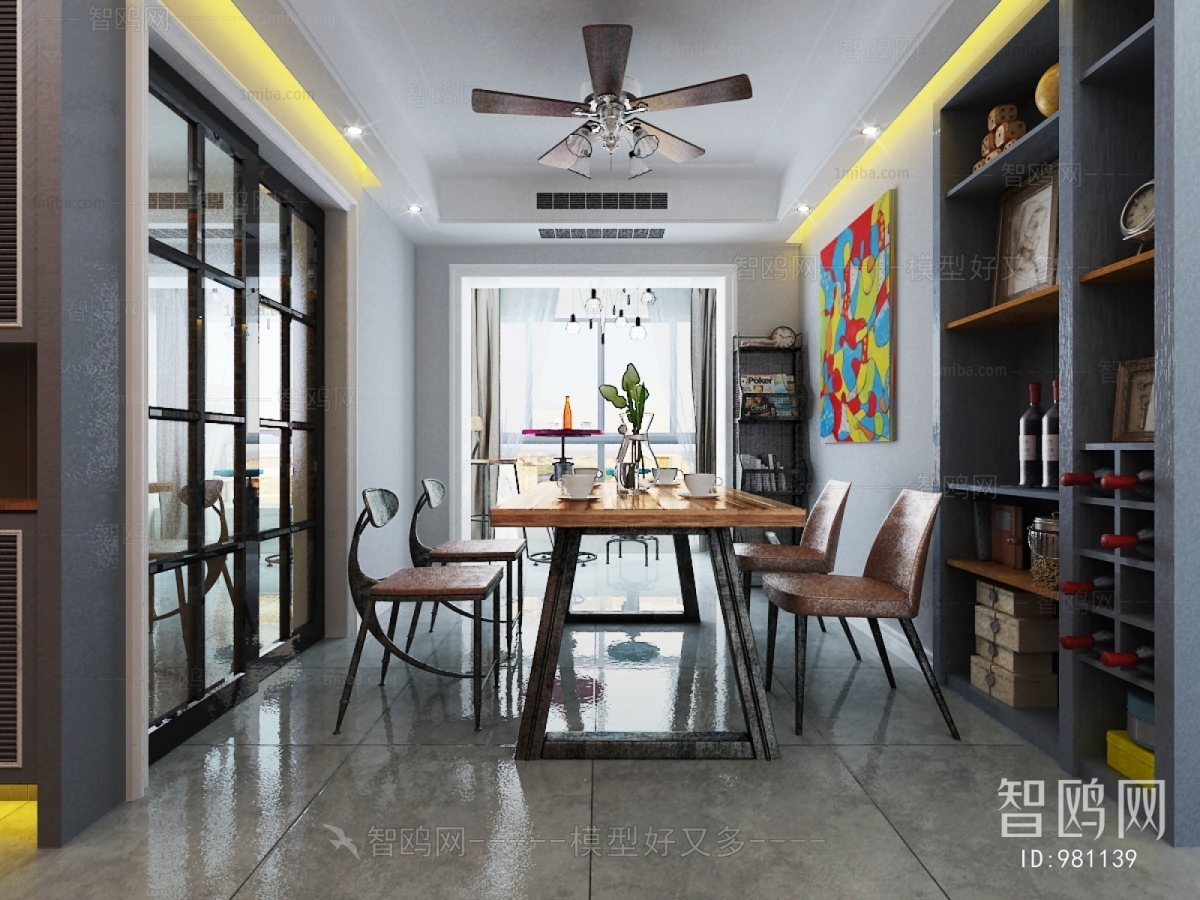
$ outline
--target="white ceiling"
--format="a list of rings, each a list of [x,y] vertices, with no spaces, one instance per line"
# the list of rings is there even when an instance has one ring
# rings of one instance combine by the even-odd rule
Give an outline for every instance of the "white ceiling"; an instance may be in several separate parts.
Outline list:
[[[236,0],[243,11],[336,124],[361,124],[360,152],[384,184],[373,193],[416,243],[525,243],[538,240],[536,226],[620,224],[666,227],[666,241],[783,241],[800,223],[795,204],[820,200],[835,167],[849,168],[863,148],[859,127],[895,115],[995,4],[996,0],[766,0],[700,4],[671,0],[645,2],[405,0]],[[577,124],[568,119],[481,115],[469,109],[472,86],[578,101],[588,72],[580,28],[591,23],[627,23],[634,27],[628,70],[647,94],[745,72],[754,86],[752,100],[647,115],[650,122],[707,149],[703,157],[681,165],[653,156],[653,172],[630,183],[625,159],[617,158],[610,177],[598,147],[591,181],[535,162]],[[535,191],[668,191],[668,212],[539,212],[533,203]],[[418,216],[405,211],[412,202],[424,207]]]

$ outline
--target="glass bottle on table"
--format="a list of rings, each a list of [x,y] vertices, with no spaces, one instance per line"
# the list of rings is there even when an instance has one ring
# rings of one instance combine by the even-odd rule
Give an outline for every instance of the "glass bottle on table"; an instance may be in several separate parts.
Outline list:
[[[573,426],[573,420],[569,394],[565,398],[562,417],[562,430],[572,430]]]

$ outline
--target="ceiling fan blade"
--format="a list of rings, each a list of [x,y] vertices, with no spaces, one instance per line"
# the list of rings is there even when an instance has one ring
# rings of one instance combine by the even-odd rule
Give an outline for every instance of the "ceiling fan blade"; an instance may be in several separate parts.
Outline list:
[[[598,97],[605,94],[617,94],[622,89],[632,35],[632,27],[628,25],[591,25],[583,27],[583,35],[594,94]]]
[[[742,74],[673,90],[640,98],[637,102],[646,104],[649,112],[657,112],[667,110],[748,99],[752,96],[752,89],[748,75]]]
[[[555,145],[537,160],[541,164],[564,169],[568,169],[577,162],[578,157],[569,149],[566,138]]]
[[[576,109],[582,109],[580,104],[569,101],[480,89],[472,89],[472,110],[479,113],[504,114],[561,117],[573,117]]]
[[[655,126],[642,120],[635,120],[632,124],[641,126],[646,132],[655,136],[659,141],[657,153],[676,163],[681,163],[698,157],[704,154],[705,150]]]

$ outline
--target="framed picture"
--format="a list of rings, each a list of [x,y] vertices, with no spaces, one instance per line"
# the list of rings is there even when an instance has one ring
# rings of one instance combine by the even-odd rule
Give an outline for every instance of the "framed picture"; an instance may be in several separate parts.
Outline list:
[[[1153,441],[1155,436],[1154,393],[1154,357],[1124,361],[1119,364],[1114,412],[1113,441]]]
[[[893,345],[896,282],[894,266],[896,191],[891,188],[854,219],[820,251],[821,326],[820,397],[820,427],[823,440],[835,443],[886,442],[895,440],[895,377]]]
[[[996,306],[1026,294],[1055,284],[1057,279],[1058,247],[1058,167],[1056,162],[1036,174],[1024,185],[1005,194],[1000,202],[995,276],[993,280],[992,306]]]

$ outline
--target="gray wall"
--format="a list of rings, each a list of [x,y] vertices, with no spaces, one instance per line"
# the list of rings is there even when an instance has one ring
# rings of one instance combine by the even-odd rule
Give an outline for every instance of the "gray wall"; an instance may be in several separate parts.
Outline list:
[[[895,279],[894,316],[894,365],[896,374],[893,427],[896,440],[874,444],[823,444],[817,416],[812,417],[810,437],[815,485],[832,478],[853,482],[845,516],[836,569],[842,574],[861,574],[873,537],[901,488],[933,489],[935,412],[933,402],[935,335],[933,312],[935,266],[931,272],[921,262],[931,259],[933,236],[933,109],[925,116],[917,116],[889,145],[885,169],[856,168],[832,203],[819,209],[820,218],[804,236],[801,288],[804,331],[819,336],[821,313],[820,285],[816,275],[820,252],[830,240],[889,188],[896,188],[896,221],[893,230]],[[932,561],[927,568],[923,594],[923,610],[916,624],[928,651],[932,646]],[[808,356],[810,386],[819,397],[819,344],[815,341]]]
[[[421,247],[416,251],[416,421],[421,435],[416,445],[416,479],[431,477],[449,481],[450,422],[446,411],[450,408],[450,349],[449,270],[450,265],[610,265],[617,262],[639,265],[694,264],[698,265],[739,264],[737,330],[743,334],[766,334],[777,325],[800,326],[797,289],[798,267],[797,247],[784,245],[617,245],[605,241],[598,246],[571,245],[551,247],[533,246],[491,247]],[[442,540],[448,535],[448,503],[422,517],[423,537]]]
[[[125,607],[122,546],[125,492],[122,445],[124,208],[124,31],[93,32],[88,10],[122,6],[116,2],[31,0],[25,4],[25,130],[37,152],[27,176],[26,213],[31,219],[37,242],[26,248],[24,293],[27,313],[37,317],[39,353],[38,422],[39,436],[37,585],[38,843],[51,847],[67,841],[125,798]]]
[[[414,382],[415,377],[414,348],[415,309],[414,296],[415,248],[376,202],[364,194],[358,215],[357,404],[357,489],[353,499],[356,515],[361,509],[361,490],[370,487],[386,487],[398,493],[401,512],[397,522],[380,535],[365,534],[359,555],[365,571],[381,576],[410,563],[407,544],[407,518],[416,500]]]

